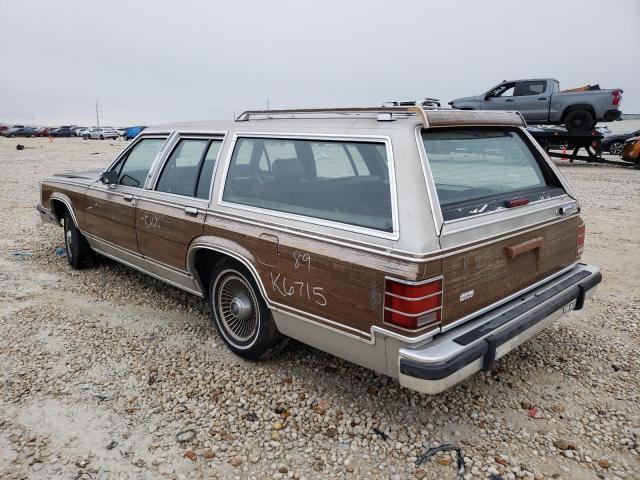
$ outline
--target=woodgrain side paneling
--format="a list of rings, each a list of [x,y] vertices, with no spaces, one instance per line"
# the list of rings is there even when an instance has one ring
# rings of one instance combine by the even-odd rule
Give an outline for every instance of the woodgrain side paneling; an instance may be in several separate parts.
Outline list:
[[[273,252],[260,249],[274,249],[274,242],[260,241],[260,235],[268,234],[271,239],[277,237],[277,262],[253,262],[266,291],[268,300],[305,313],[315,320],[326,319],[344,326],[344,330],[351,332],[357,331],[369,333],[372,326],[376,325],[407,334],[383,323],[383,303],[385,275],[416,280],[440,275],[440,260],[422,264],[392,260],[383,253],[368,253],[348,247],[338,246],[292,234],[266,230],[238,222],[221,221],[210,215],[205,224],[204,235],[224,238],[251,252],[254,258],[273,258]]]

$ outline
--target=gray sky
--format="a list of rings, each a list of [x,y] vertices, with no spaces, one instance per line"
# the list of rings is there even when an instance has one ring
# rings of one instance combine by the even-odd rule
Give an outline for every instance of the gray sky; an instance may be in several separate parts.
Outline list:
[[[604,88],[624,88],[622,112],[640,114],[640,0],[602,1],[414,1],[278,1],[199,2],[195,1],[82,1],[0,0],[0,123],[30,122],[33,115],[37,124],[95,124],[95,101],[100,101],[104,125],[154,124],[171,121],[229,118],[245,109],[265,107],[267,96],[272,108],[377,105],[384,101],[438,97],[445,103],[453,98],[481,93],[504,79],[551,76],[557,78],[565,88],[598,83]]]

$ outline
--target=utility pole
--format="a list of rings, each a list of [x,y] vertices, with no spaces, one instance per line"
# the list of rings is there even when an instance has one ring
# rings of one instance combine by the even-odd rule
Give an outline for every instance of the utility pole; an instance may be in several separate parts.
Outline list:
[[[95,106],[96,116],[96,126],[99,127],[100,127],[100,116],[101,111],[99,109],[99,105],[97,101],[96,102]]]
[[[266,105],[268,111],[270,108],[269,99],[267,96],[266,101]]]

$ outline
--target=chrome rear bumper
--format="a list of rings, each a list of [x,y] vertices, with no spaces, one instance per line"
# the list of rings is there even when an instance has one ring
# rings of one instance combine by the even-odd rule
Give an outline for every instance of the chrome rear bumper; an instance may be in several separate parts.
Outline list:
[[[435,337],[433,341],[420,347],[404,347],[399,350],[399,381],[402,386],[424,393],[435,394],[443,391],[479,370],[490,370],[496,360],[506,354],[572,309],[581,309],[587,296],[593,293],[603,277],[598,268],[578,263],[576,267],[531,291],[495,309],[468,323]]]

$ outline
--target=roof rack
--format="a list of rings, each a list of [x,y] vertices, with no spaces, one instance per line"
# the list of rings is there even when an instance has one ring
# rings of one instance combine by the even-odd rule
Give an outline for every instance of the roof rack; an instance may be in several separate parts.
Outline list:
[[[238,122],[247,121],[255,117],[273,118],[281,116],[293,119],[297,116],[331,114],[342,116],[370,114],[371,116],[376,115],[378,121],[394,121],[396,116],[405,116],[416,115],[420,118],[423,128],[446,126],[461,126],[484,125],[526,127],[526,123],[523,117],[519,112],[498,111],[469,111],[446,108],[426,107],[417,105],[406,106],[335,108],[295,109],[277,110],[252,110],[241,113],[235,120]]]
[[[416,115],[420,117],[425,128],[429,128],[429,121],[425,109],[420,106],[411,105],[411,106],[354,107],[326,108],[296,109],[272,110],[250,110],[242,113],[234,120],[238,122],[250,120],[252,117],[261,116],[271,117],[276,116],[292,116],[301,115],[334,114],[345,115],[376,114],[379,121],[393,121],[393,114]]]

